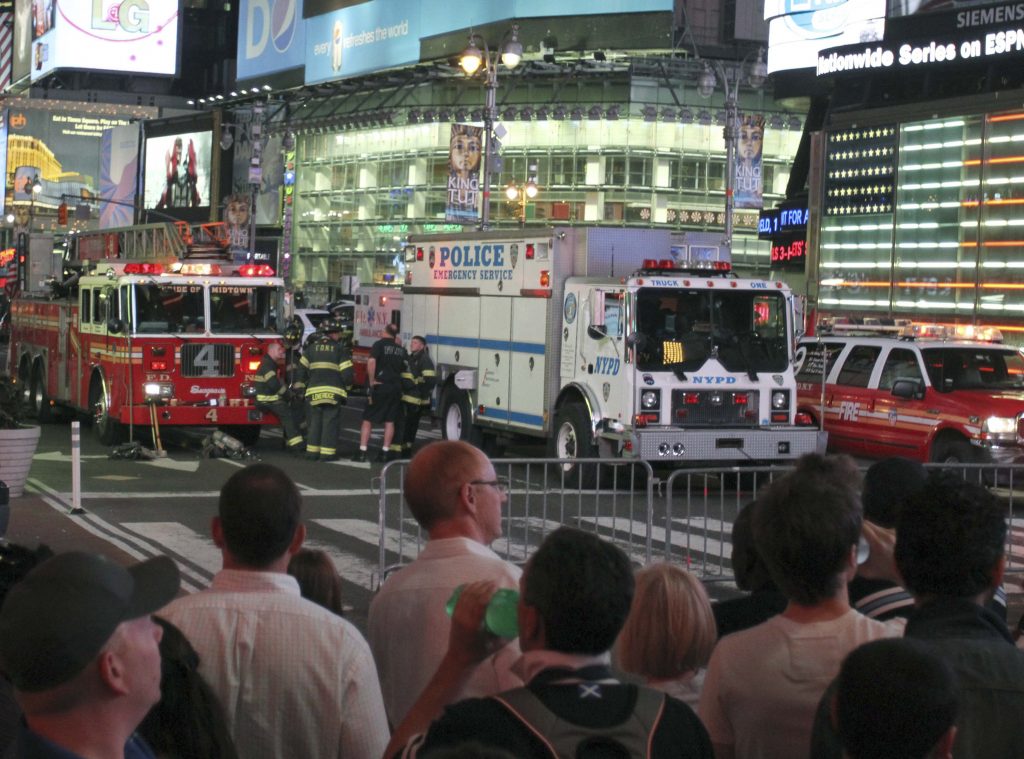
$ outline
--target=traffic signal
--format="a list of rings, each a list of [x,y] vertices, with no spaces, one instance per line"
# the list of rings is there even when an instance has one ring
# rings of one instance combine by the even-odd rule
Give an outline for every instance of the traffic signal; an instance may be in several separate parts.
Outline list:
[[[68,222],[68,207],[66,203],[62,202],[58,208],[58,224],[62,226],[66,226]]]

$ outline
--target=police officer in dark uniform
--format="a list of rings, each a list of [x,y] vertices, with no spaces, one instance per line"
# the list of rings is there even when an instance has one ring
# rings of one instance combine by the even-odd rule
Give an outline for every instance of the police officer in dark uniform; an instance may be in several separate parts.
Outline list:
[[[406,456],[411,454],[423,411],[429,410],[432,391],[436,382],[436,372],[424,337],[418,335],[411,338],[406,368],[402,375],[404,423],[404,433],[402,439],[402,453]]]
[[[399,330],[396,324],[387,324],[383,336],[372,346],[367,365],[367,375],[370,386],[368,404],[364,412],[360,433],[360,448],[351,460],[358,462],[365,461],[369,440],[373,425],[383,424],[384,429],[382,450],[376,458],[379,463],[399,458],[402,442],[394,443],[396,425],[401,421],[402,407],[401,399],[402,391],[401,377],[408,356],[405,350],[396,340]]]
[[[276,416],[282,426],[286,448],[289,452],[296,453],[302,450],[304,441],[292,408],[286,399],[287,387],[281,380],[278,370],[285,360],[285,347],[280,343],[274,342],[269,344],[257,370],[256,381],[256,407],[261,411],[270,413]]]
[[[340,406],[347,402],[347,392],[351,385],[353,373],[350,353],[340,341],[343,325],[334,318],[323,321],[323,332],[306,345],[301,361],[305,378],[306,415],[308,427],[308,440],[305,458],[327,461],[336,459]]]

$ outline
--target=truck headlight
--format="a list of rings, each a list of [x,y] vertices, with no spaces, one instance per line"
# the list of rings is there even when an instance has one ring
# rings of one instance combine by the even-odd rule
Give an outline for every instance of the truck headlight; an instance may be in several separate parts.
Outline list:
[[[642,392],[641,399],[641,405],[644,410],[658,410],[660,406],[660,390],[653,390],[649,389]]]
[[[1016,435],[1017,423],[1015,418],[1009,417],[989,417],[984,422],[982,428],[984,432],[995,435]]]
[[[773,409],[778,410],[788,409],[789,405],[789,392],[781,390],[777,390],[772,392],[771,401],[771,405]]]
[[[148,382],[143,385],[144,394],[147,399],[171,398],[172,394],[172,385],[168,383],[164,383]]]

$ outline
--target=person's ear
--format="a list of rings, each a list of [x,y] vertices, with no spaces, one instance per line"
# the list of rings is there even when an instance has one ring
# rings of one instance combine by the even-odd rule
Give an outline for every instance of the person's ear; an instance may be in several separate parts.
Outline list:
[[[930,759],[952,759],[953,755],[953,746],[957,731],[956,725],[952,725],[943,735],[936,744],[928,755]]]
[[[126,695],[129,691],[128,684],[125,678],[125,665],[114,651],[103,650],[98,656],[96,662],[99,674],[107,688],[118,695]]]
[[[289,555],[293,555],[300,550],[304,542],[306,535],[306,529],[304,524],[300,522],[297,526],[291,543],[289,546],[288,551]]]
[[[218,548],[224,548],[225,543],[222,524],[219,516],[214,516],[211,520],[211,533],[214,544]]]

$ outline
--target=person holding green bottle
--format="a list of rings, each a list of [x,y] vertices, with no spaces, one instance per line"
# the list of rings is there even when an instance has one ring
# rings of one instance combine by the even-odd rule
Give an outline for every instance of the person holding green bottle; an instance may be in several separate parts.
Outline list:
[[[497,476],[492,462],[478,449],[462,441],[437,441],[424,446],[410,461],[404,481],[404,496],[410,511],[429,539],[414,562],[388,577],[371,603],[368,620],[368,639],[376,662],[388,718],[393,725],[399,724],[438,666],[447,647],[450,622],[445,606],[457,588],[475,581],[492,580],[498,588],[515,589],[522,570],[498,556],[488,546],[502,534],[502,511],[508,497],[508,483]],[[478,665],[456,698],[487,695],[522,684],[520,679],[509,670],[520,651],[515,642]]]

